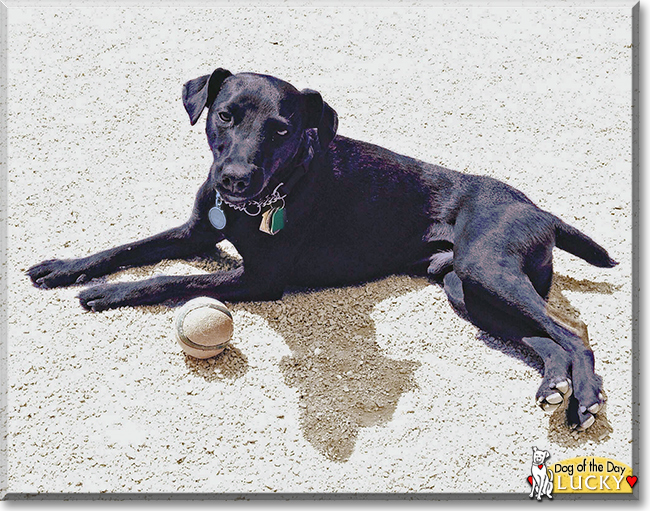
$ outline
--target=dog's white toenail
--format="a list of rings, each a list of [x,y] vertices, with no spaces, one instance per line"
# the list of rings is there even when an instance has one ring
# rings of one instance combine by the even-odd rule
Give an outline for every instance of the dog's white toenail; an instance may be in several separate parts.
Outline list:
[[[595,403],[595,404],[590,407],[589,407],[588,411],[593,414],[595,414],[599,411],[601,406],[600,405],[599,403]]]
[[[600,392],[598,396],[600,401],[604,401],[605,399],[603,394],[601,393]]]
[[[546,397],[546,401],[550,404],[557,404],[562,403],[563,399],[562,395],[558,393],[554,393]]]
[[[555,404],[545,403],[542,406],[542,408],[545,412],[550,413],[551,413],[558,409],[559,408],[559,404]]]
[[[584,431],[593,425],[595,421],[595,417],[594,416],[590,416],[589,418],[582,423],[578,429],[580,431]]]
[[[569,388],[569,383],[566,381],[564,381],[559,383],[554,387],[558,390],[563,394],[565,394],[568,392]]]

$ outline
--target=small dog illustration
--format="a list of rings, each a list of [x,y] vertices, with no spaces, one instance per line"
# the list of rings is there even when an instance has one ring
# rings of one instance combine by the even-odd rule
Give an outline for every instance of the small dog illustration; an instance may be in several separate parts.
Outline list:
[[[533,498],[537,488],[537,500],[541,501],[541,497],[545,495],[550,499],[552,499],[553,483],[553,472],[545,466],[546,460],[550,457],[550,453],[548,451],[540,450],[533,446],[533,460],[531,469],[532,483],[532,488],[529,497]]]

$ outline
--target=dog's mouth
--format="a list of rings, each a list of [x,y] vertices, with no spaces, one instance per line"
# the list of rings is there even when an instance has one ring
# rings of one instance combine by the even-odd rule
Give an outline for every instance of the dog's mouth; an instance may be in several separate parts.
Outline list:
[[[265,194],[271,193],[265,187],[254,193],[247,192],[239,193],[233,193],[232,191],[224,189],[221,185],[216,185],[216,189],[223,201],[231,205],[244,205],[250,202],[254,202],[264,198]]]
[[[279,190],[284,183],[280,182],[272,189],[267,185],[263,187],[261,191],[253,195],[243,195],[234,194],[225,190],[222,191],[222,187],[216,186],[215,189],[219,195],[218,200],[231,207],[237,210],[246,212],[249,216],[256,216],[260,214],[265,207],[283,201],[286,195]]]
[[[225,190],[221,187],[217,185],[216,189],[223,201],[229,204],[236,205],[241,205],[253,200],[259,195],[259,193],[249,197],[248,193],[244,195],[234,194],[231,192]]]

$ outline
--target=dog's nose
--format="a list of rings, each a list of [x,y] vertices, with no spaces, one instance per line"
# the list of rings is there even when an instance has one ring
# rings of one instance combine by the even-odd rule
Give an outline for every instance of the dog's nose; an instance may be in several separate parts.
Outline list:
[[[247,165],[235,164],[229,164],[222,169],[220,181],[222,187],[226,190],[235,194],[240,194],[246,192],[250,186],[255,169],[255,168]]]

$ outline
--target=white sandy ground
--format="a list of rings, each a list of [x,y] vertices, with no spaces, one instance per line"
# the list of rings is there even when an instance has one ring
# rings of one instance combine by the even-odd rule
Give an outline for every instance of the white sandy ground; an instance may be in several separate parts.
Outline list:
[[[125,4],[8,2],[8,319],[6,489],[10,495],[25,493],[315,493],[526,494],[532,445],[550,450],[553,462],[576,456],[604,456],[631,465],[637,446],[632,443],[632,244],[631,83],[632,3],[538,5],[444,7],[440,4],[285,4],[135,3]],[[44,291],[31,286],[23,271],[45,258],[82,256],[183,223],[211,161],[201,122],[191,128],[180,98],[182,83],[217,68],[273,74],[299,87],[317,89],[340,116],[339,133],[454,169],[496,177],[522,190],[534,201],[595,238],[621,263],[612,270],[598,269],[556,250],[557,303],[586,326],[608,397],[607,410],[591,432],[574,438],[564,428],[562,413],[547,417],[533,402],[540,377],[533,361],[485,337],[454,314],[440,288],[417,279],[395,278],[354,288],[294,294],[275,304],[231,304],[236,323],[232,347],[225,356],[201,363],[184,356],[172,337],[174,307],[151,307],[86,314],[74,299],[79,288]],[[157,274],[208,271],[215,262],[173,262],[121,273],[115,279],[128,280]]]

